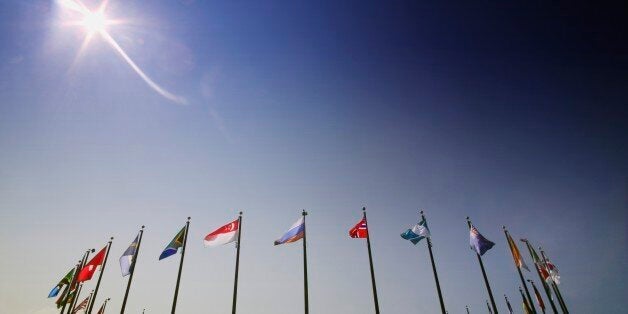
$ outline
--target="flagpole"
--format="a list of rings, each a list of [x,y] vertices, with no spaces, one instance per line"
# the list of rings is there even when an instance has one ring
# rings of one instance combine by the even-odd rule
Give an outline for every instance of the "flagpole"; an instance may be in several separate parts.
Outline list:
[[[97,295],[102,278],[102,277],[104,273],[111,247],[114,237],[110,237],[110,241],[108,241],[105,257],[104,261],[103,261],[98,280],[95,289],[93,297],[95,301]],[[94,303],[92,303],[86,313],[91,314],[93,307]]]
[[[82,260],[81,261],[77,272],[76,272],[71,285],[70,288],[75,284],[77,283],[79,273],[85,265],[86,264],[89,257],[90,251],[91,253],[95,252],[95,249],[88,249],[84,255]],[[79,296],[78,293],[77,293],[72,301],[70,305],[70,307],[66,313],[69,314],[73,308]],[[68,290],[68,295],[71,291],[71,288],[69,292]],[[80,294],[80,291],[76,291],[79,292]]]
[[[436,268],[432,250],[431,236],[428,236],[426,240],[427,240],[427,244],[431,261],[431,263],[435,280],[437,290],[441,309],[441,312],[444,314],[446,312],[442,294]],[[423,220],[424,221],[426,221],[423,210],[421,210],[420,213]]]
[[[73,299],[72,305],[68,313],[72,313],[73,312],[76,305],[76,302],[73,301],[77,300],[79,295],[82,290],[83,283],[80,283],[77,289],[77,293],[75,295]]]
[[[111,298],[107,298],[107,300],[106,298],[102,307],[102,311],[103,309],[102,313],[96,313],[99,314],[104,314],[106,309],[107,304],[110,299]]]
[[[232,314],[236,314],[237,296],[238,281],[239,273],[239,266],[240,252],[241,244],[242,218],[242,211],[239,212],[238,223],[238,239],[236,245],[237,250],[236,255],[235,273],[234,284],[234,288],[232,304]]]
[[[68,296],[71,291],[71,288],[74,282],[75,277],[80,270],[79,266],[80,267],[82,260],[79,260],[76,265],[75,267],[75,271],[67,287],[67,290],[63,289],[65,290],[60,293],[62,293],[61,297],[66,298],[67,298],[67,295],[64,296],[64,292],[67,291]],[[67,299],[64,303],[60,312],[60,314],[63,314],[65,311],[67,304]]]
[[[505,293],[504,296],[508,309],[510,314],[513,314],[512,309],[512,308],[506,295]]]
[[[494,312],[494,314],[498,314],[498,312],[493,296],[487,276],[485,270],[482,259],[480,254],[476,251],[476,253],[481,269],[485,283]],[[467,216],[467,221],[469,229],[471,229],[472,225],[470,220]]]
[[[466,312],[467,314],[471,314],[470,313],[468,305],[465,306]]]
[[[126,306],[127,300],[131,285],[134,273],[135,273],[135,266],[138,254],[140,249],[142,238],[145,226],[143,224],[139,232],[139,237],[137,247],[132,257],[130,272],[130,274],[122,304],[121,310],[120,314],[124,314]]]
[[[306,217],[308,213],[304,210],[302,210],[303,222],[304,229],[303,240],[303,250],[304,272],[304,304],[305,314],[309,314],[308,292],[308,286],[307,265],[307,259],[306,238],[306,228],[305,217]]]
[[[369,259],[370,269],[372,283],[373,297],[374,299],[375,313],[378,314],[380,313],[379,306],[376,284],[374,272],[374,268],[372,258],[372,254],[370,240],[370,233],[368,229],[368,223],[366,213],[366,208],[364,207],[362,208],[363,212],[363,218],[367,225],[367,233],[366,237],[367,241],[368,255]]]
[[[517,270],[519,277],[524,288],[527,299],[533,314],[536,314],[536,310],[534,305],[533,304],[530,293],[523,276],[520,268],[515,261],[515,266]],[[509,232],[507,230],[505,226],[502,226],[504,233],[509,244],[510,249],[511,253],[513,253],[513,249],[509,240],[513,238],[509,236]],[[517,245],[513,243],[512,243],[512,245]],[[523,258],[520,255],[519,258]]]
[[[533,250],[531,245],[527,239],[521,239],[525,244],[526,242],[526,247],[527,247],[531,257],[533,260],[535,264],[535,268],[541,282],[554,314],[558,314],[558,311],[554,303],[552,298],[551,293],[547,284],[543,278],[539,269],[539,265],[537,264],[538,257],[535,260],[535,254],[533,254]]]
[[[188,217],[186,224],[185,230],[184,241],[182,249],[180,263],[179,268],[176,285],[175,291],[172,308],[171,313],[175,314],[176,307],[179,289],[179,285],[182,272],[182,268],[185,254],[187,239],[190,222],[191,217]]]
[[[492,314],[492,311],[490,306],[488,300],[486,300],[486,303],[488,310],[489,313]]]
[[[561,308],[565,314],[568,314],[569,312],[563,299],[559,289],[552,276],[550,272],[549,267],[547,267],[547,259],[545,255],[545,253],[541,247],[539,247],[543,261],[544,265],[545,265],[551,280],[551,284],[554,291],[559,301]]]
[[[541,299],[540,293],[538,293],[538,290],[535,285],[533,281],[529,279],[526,280],[532,285],[532,286],[535,292],[535,298],[539,299],[540,297]],[[546,313],[544,308],[540,303],[542,303],[542,300],[537,300],[537,303],[539,303],[539,308],[540,307],[543,314],[545,314]]]
[[[88,299],[88,303],[86,309],[88,309],[90,305],[94,300],[93,295],[94,291],[93,289],[90,293],[90,295]]]

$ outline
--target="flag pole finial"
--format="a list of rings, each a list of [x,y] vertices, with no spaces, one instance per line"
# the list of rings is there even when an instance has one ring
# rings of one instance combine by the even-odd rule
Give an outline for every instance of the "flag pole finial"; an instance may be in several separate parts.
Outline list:
[[[191,217],[190,218],[188,215],[187,220],[190,221]]]
[[[305,209],[302,210],[302,215],[305,216],[309,214],[307,213],[309,212],[305,211]]]
[[[142,224],[141,229],[144,229],[145,227],[145,225],[143,225]]]
[[[420,214],[423,215],[424,213],[424,211],[422,210],[420,210]]]
[[[112,236],[111,235],[109,243],[111,243],[113,241],[114,237]]]
[[[366,207],[364,205],[362,209],[364,212],[366,209]]]
[[[95,252],[95,250],[93,247],[92,249],[88,249],[87,251],[93,253]]]
[[[243,212],[241,211],[240,210],[239,215],[242,216]]]

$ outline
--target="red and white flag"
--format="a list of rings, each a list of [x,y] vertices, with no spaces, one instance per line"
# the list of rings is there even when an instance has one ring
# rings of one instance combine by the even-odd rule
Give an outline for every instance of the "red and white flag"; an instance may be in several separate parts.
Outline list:
[[[361,221],[348,231],[351,238],[366,238],[368,235],[368,230],[366,217],[363,217]]]
[[[108,247],[106,246],[96,254],[81,270],[77,278],[77,282],[83,282],[91,279],[96,270],[98,266],[101,266],[105,258],[106,252]]]
[[[238,219],[221,227],[214,231],[210,233],[204,238],[204,242],[205,246],[217,246],[222,245],[233,242],[238,240],[239,219]]]

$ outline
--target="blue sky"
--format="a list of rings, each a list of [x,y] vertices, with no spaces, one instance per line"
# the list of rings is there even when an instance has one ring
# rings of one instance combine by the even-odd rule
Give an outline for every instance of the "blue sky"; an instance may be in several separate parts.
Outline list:
[[[505,312],[504,293],[519,311],[519,281],[501,229],[505,224],[516,239],[524,237],[545,248],[562,273],[562,292],[572,313],[620,313],[626,306],[627,215],[626,76],[628,52],[620,8],[598,8],[585,4],[535,4],[525,3],[425,4],[397,1],[385,4],[360,1],[326,2],[110,1],[106,15],[127,21],[108,30],[130,57],[158,84],[188,101],[184,106],[166,99],[149,87],[102,38],[96,36],[74,64],[85,31],[80,28],[59,25],[64,11],[55,1],[6,1],[0,3],[0,249],[7,255],[0,260],[0,311],[15,313],[57,313],[46,294],[88,247],[101,248],[110,236],[116,237],[98,297],[111,297],[110,311],[119,309],[126,282],[116,262],[143,223],[147,226],[127,313],[168,313],[178,264],[176,256],[159,262],[156,257],[191,215],[192,219],[178,308],[179,313],[195,313],[201,308],[223,313],[230,311],[235,247],[203,248],[203,235],[244,213],[238,313],[298,313],[303,308],[301,244],[273,247],[272,243],[307,209],[311,313],[367,313],[373,311],[365,242],[347,237],[347,231],[360,219],[361,207],[367,205],[381,308],[383,313],[438,312],[439,307],[425,243],[412,246],[398,235],[418,220],[418,209],[425,209],[433,237],[434,250],[447,309],[451,313],[484,311],[487,297],[474,253],[469,248],[465,216],[470,216],[480,231],[497,244],[484,258],[499,308]],[[98,1],[84,2],[94,9]],[[535,274],[524,274],[537,282]]]

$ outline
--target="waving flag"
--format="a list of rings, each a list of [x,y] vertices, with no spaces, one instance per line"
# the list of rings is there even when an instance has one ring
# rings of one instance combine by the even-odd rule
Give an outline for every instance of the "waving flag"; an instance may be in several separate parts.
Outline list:
[[[75,270],[73,267],[59,282],[51,291],[48,296],[48,298],[51,298],[57,296],[59,292],[64,285],[69,285],[72,278],[74,274]]]
[[[69,303],[71,304],[73,302],[75,293],[76,293],[76,289],[74,289],[70,291],[70,286],[68,285],[67,284],[64,290],[61,295],[56,302],[57,308],[60,308]]]
[[[91,294],[87,297],[79,304],[73,309],[71,313],[73,314],[77,313],[81,310],[86,310],[87,308],[88,302],[89,304],[89,299],[91,298]]]
[[[302,216],[297,222],[293,224],[287,232],[279,239],[274,242],[274,245],[278,245],[282,244],[295,242],[303,238],[305,231],[305,221]]]
[[[238,240],[239,219],[237,219],[221,227],[205,236],[204,241],[204,245],[213,247],[230,243]]]
[[[83,282],[91,279],[96,270],[98,266],[101,266],[104,260],[107,250],[107,246],[106,246],[98,252],[80,271],[77,278],[77,282]]]
[[[184,242],[186,228],[184,226],[177,234],[173,239],[167,246],[159,256],[159,260],[161,260],[173,255],[177,253],[178,249],[179,248],[183,246],[183,242]]]
[[[430,232],[425,219],[423,218],[420,222],[410,229],[408,229],[403,233],[401,235],[402,238],[410,241],[415,245],[425,238],[430,237]]]
[[[537,303],[544,313],[545,311],[545,305],[543,300],[536,286],[532,282],[532,285],[534,290],[535,296]]]
[[[548,260],[550,259],[547,259],[547,261],[545,264],[550,276],[553,281],[558,285],[560,284],[560,275],[559,275],[557,267]]]
[[[349,231],[349,236],[352,238],[367,238],[368,234],[368,229],[366,217],[365,217],[352,228]]]
[[[483,254],[494,246],[494,243],[487,239],[482,236],[477,229],[473,226],[471,226],[470,233],[470,245],[472,250],[476,251],[479,255],[483,255]]]
[[[134,240],[124,252],[122,256],[120,257],[119,261],[121,269],[122,275],[123,277],[131,274],[133,270],[134,265],[133,264],[133,258],[137,250],[139,242],[139,233]]]
[[[522,268],[528,271],[530,271],[528,267],[525,263],[519,250],[509,233],[506,233],[507,240],[510,248],[515,265],[520,269]]]

